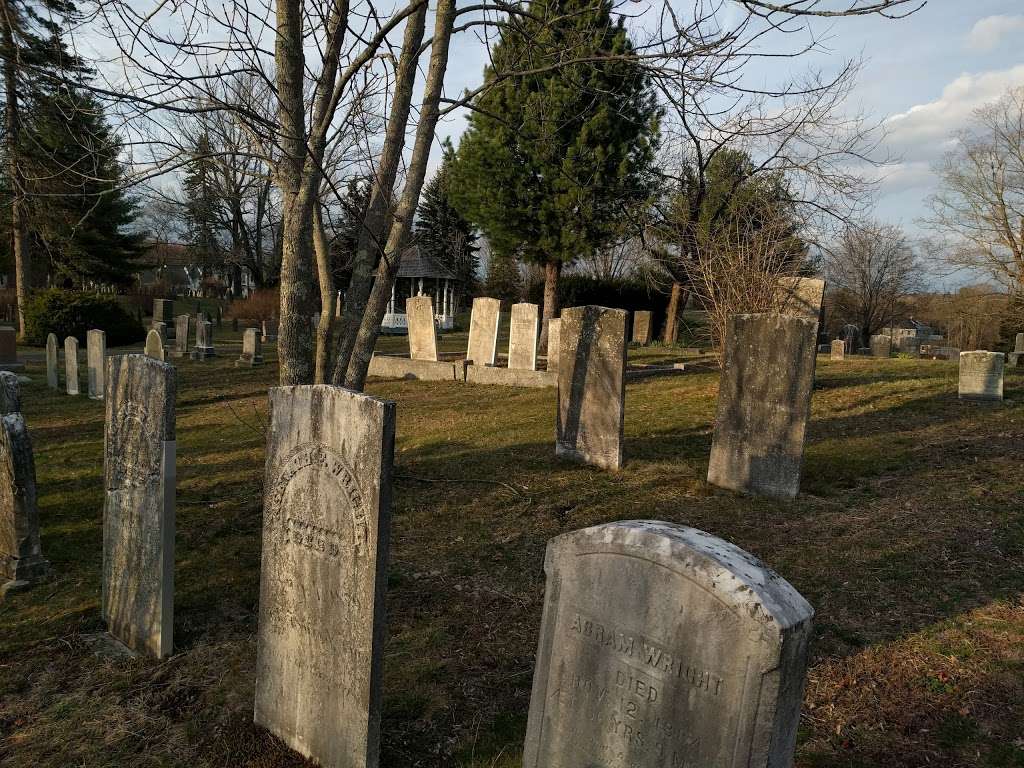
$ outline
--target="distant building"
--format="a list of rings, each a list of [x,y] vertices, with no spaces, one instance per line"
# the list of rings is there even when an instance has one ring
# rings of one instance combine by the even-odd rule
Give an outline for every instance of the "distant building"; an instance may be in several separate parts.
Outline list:
[[[217,295],[236,295],[247,296],[256,288],[250,271],[247,267],[224,264],[214,266],[197,264],[192,257],[192,251],[187,245],[179,243],[160,242],[151,244],[140,260],[143,266],[137,274],[139,288],[145,289],[161,285],[171,294],[190,296]],[[236,279],[241,280],[236,293],[234,283]]]

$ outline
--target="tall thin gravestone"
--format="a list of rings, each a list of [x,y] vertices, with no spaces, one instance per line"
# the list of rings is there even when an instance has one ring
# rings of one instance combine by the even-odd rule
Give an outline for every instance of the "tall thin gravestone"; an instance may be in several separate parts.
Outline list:
[[[724,355],[708,474],[708,483],[736,491],[781,498],[794,498],[799,491],[807,421],[809,416],[815,369],[817,321],[811,318],[770,314],[739,314],[728,319],[724,341]]]
[[[330,385],[276,387],[270,390],[270,426],[267,449],[254,721],[281,737],[292,748],[321,765],[337,768],[375,768],[378,764],[387,562],[396,404]]]
[[[59,361],[58,340],[55,334],[50,333],[47,338],[46,351],[47,383],[50,388],[59,389],[59,378],[58,369]]]
[[[649,311],[637,311],[633,313],[632,338],[632,342],[641,345],[646,345],[651,342],[652,334],[651,322],[653,314]]]
[[[165,353],[162,335],[155,329],[151,329],[147,334],[144,350],[145,355],[161,362],[165,362]]]
[[[174,300],[154,299],[153,304],[153,310],[152,327],[157,328],[159,323],[163,324],[164,331],[163,335],[165,342],[173,331],[173,316]]]
[[[17,331],[12,327],[2,326],[0,329],[0,370],[13,371],[20,371],[24,370],[24,364],[17,358]]]
[[[623,439],[627,311],[594,306],[584,306],[564,309],[561,315],[561,351],[558,375],[558,389],[556,423],[556,455],[607,469],[620,469],[623,459],[622,443]]]
[[[6,415],[12,413],[21,412],[20,385],[17,374],[7,371],[0,371],[0,415]]]
[[[497,349],[497,341],[501,302],[497,299],[482,297],[473,298],[466,359],[479,366],[494,365],[496,361]]]
[[[262,337],[262,342],[265,343],[276,340],[278,333],[278,321],[275,317],[270,319],[262,321],[262,328],[263,332]]]
[[[406,302],[407,330],[410,353],[410,358],[416,360],[438,361],[437,338],[432,299],[426,296],[409,298]]]
[[[65,352],[66,393],[70,395],[76,395],[80,394],[79,387],[79,365],[78,354],[79,344],[77,338],[73,336],[70,336],[65,338]]]
[[[147,356],[134,354],[107,358],[108,389],[104,451],[105,499],[103,521],[104,554],[103,559],[102,614],[112,635],[132,650],[160,658],[171,653],[173,618],[176,456],[175,431],[175,403],[176,387],[174,367]]]
[[[106,352],[105,331],[96,329],[87,331],[87,362],[88,396],[93,399],[103,400],[105,395],[105,362]]]
[[[189,352],[190,330],[190,316],[189,314],[175,316],[175,335],[174,346],[171,353],[174,358],[182,358],[187,356]]]
[[[655,521],[627,521],[597,526],[559,536],[549,542],[544,564],[547,582],[523,758],[523,768],[788,768],[792,766],[804,686],[813,609],[790,584],[740,548],[696,529]]]
[[[1004,354],[985,351],[968,351],[959,353],[959,373],[958,396],[961,400],[1003,401]]]
[[[42,556],[40,540],[34,461],[32,446],[22,414],[17,411],[9,411],[0,416],[0,596],[27,588],[46,575],[50,565]],[[5,380],[5,389],[12,385],[17,389],[17,378],[13,373],[5,372],[0,376],[13,378],[13,382]],[[14,404],[8,400],[4,408]]]
[[[523,303],[512,304],[511,312],[508,363],[508,369],[537,370],[537,348],[539,336],[539,308],[537,304]]]
[[[546,356],[546,370],[549,372],[557,373],[559,369],[559,362],[561,347],[561,318],[553,318],[548,323],[548,334]]]
[[[194,348],[190,355],[192,360],[204,360],[210,358],[215,357],[216,353],[213,344],[213,323],[205,319],[197,319],[196,324],[196,343]]]
[[[239,359],[235,363],[236,367],[244,366],[247,367],[255,367],[260,366],[264,363],[261,349],[260,330],[256,328],[249,328],[244,331],[242,352]]]

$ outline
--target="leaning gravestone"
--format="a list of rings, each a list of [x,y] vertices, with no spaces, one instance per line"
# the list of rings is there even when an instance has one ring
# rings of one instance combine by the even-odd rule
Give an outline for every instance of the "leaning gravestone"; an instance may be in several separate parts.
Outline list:
[[[204,360],[217,356],[213,344],[213,325],[211,321],[203,319],[197,319],[196,324],[196,345],[190,355],[191,359],[196,360]]]
[[[27,588],[46,575],[49,565],[41,553],[34,461],[31,443],[22,414],[15,411],[3,414],[0,418],[0,598],[7,593]],[[13,385],[18,386],[15,374],[5,373],[1,375],[14,377]]]
[[[479,366],[494,365],[496,361],[498,328],[499,323],[501,302],[497,299],[483,297],[473,298],[466,359]]]
[[[809,318],[819,320],[826,285],[823,279],[804,277],[783,277],[778,280],[779,313],[784,315]]]
[[[539,308],[537,304],[523,303],[512,304],[511,313],[508,364],[508,369],[527,370],[533,371],[537,369],[537,347],[539,335]]]
[[[591,527],[550,540],[545,559],[547,586],[535,667],[523,762],[524,768],[785,768],[792,767],[805,679],[813,609],[791,585],[751,555],[728,542],[692,528],[655,521],[627,521]]]
[[[190,315],[184,314],[175,317],[175,333],[174,346],[170,354],[176,358],[182,358],[187,356],[189,352],[190,330]]]
[[[830,353],[831,360],[844,360],[845,356],[845,342],[841,339],[836,339],[831,342]]]
[[[254,720],[319,765],[349,768],[375,768],[378,764],[388,543],[396,404],[337,387],[319,385],[272,388],[270,392],[270,426],[267,449]]]
[[[622,465],[626,351],[627,311],[594,306],[566,308],[561,315],[561,356],[558,373],[558,399],[556,419],[556,455],[607,469],[619,469]]]
[[[724,355],[708,474],[708,483],[739,492],[782,498],[794,498],[799,491],[805,438],[815,371],[817,321],[811,318],[773,314],[737,314],[729,317],[724,338]]]
[[[1003,401],[1004,354],[984,351],[960,352],[959,359],[959,382],[958,393],[959,399],[985,401]]]
[[[561,346],[560,342],[561,338],[561,318],[553,318],[548,323],[547,355],[546,370],[549,372],[557,373],[559,369],[559,362]]]
[[[883,335],[879,334],[870,336],[870,349],[872,357],[889,358],[891,355],[892,339],[890,335]]]
[[[12,413],[21,412],[20,385],[18,377],[15,373],[7,371],[0,371],[0,415],[6,415]]]
[[[438,361],[437,338],[432,301],[429,296],[411,297],[406,302],[407,329],[410,354],[410,358],[414,360]]]
[[[20,371],[24,369],[24,364],[18,360],[16,347],[17,333],[14,327],[0,327],[0,370],[15,371]]]
[[[65,357],[66,391],[68,395],[79,395],[79,376],[78,372],[79,366],[78,354],[79,344],[76,337],[70,336],[65,339]]]
[[[144,352],[145,355],[161,362],[165,362],[165,354],[162,335],[155,329],[151,329],[147,334]]]
[[[148,356],[134,354],[108,358],[104,473],[106,493],[103,521],[104,558],[103,563],[102,614],[112,635],[132,650],[160,658],[171,653],[173,620],[176,452],[175,435],[175,368]]]
[[[241,356],[235,363],[236,367],[242,366],[253,367],[261,366],[264,363],[261,351],[260,330],[256,328],[249,328],[244,331],[243,338],[243,346]]]
[[[87,332],[87,390],[89,398],[101,400],[105,398],[105,365],[106,349],[105,334],[103,330],[92,329]]]
[[[637,344],[644,345],[650,344],[652,336],[651,322],[652,314],[650,311],[635,311],[633,315],[632,342]]]
[[[59,363],[58,356],[58,340],[55,334],[51,333],[47,336],[46,355],[47,377],[47,383],[50,388],[59,389],[59,382],[58,367]]]

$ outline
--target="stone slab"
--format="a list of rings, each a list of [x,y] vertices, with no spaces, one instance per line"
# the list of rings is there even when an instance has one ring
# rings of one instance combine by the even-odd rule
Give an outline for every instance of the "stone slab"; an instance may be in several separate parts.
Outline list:
[[[807,421],[809,417],[815,369],[817,321],[811,318],[773,314],[739,314],[730,317],[726,325],[724,354],[707,482],[720,487],[740,492],[779,498],[794,498],[799,491]]]
[[[264,361],[263,359],[260,339],[261,335],[260,330],[256,328],[247,328],[243,334],[243,346],[241,356],[236,362],[236,367],[257,367],[262,365]]]
[[[170,353],[174,358],[182,358],[187,356],[189,351],[191,320],[190,315],[186,314],[176,316],[174,320],[175,334],[174,341],[174,345]]]
[[[87,360],[88,396],[93,399],[102,400],[105,396],[106,347],[105,332],[97,329],[87,331]]]
[[[274,388],[270,391],[270,424],[267,449],[254,722],[271,730],[299,753],[330,768],[374,768],[378,765],[388,546],[396,404],[337,387],[318,385]]]
[[[464,379],[462,361],[440,361],[416,360],[405,357],[382,355],[374,355],[371,359],[367,375],[380,378],[409,379],[432,381],[452,381]]]
[[[467,384],[492,385],[532,388],[546,388],[557,387],[558,383],[557,373],[548,371],[528,370],[469,364],[465,368]]]
[[[5,415],[21,411],[20,382],[16,373],[9,371],[0,371],[0,415]]]
[[[651,343],[652,337],[652,313],[649,311],[642,310],[633,312],[632,339],[632,343],[643,345],[647,345]]]
[[[1003,353],[983,351],[966,351],[959,354],[959,374],[958,395],[961,400],[1003,401],[1004,357]]]
[[[830,353],[831,360],[837,361],[845,359],[845,340],[837,339],[831,342]]]
[[[1024,353],[1024,333],[1017,333],[1015,337],[1015,343],[1013,351],[1017,353]]]
[[[892,346],[892,339],[890,335],[878,334],[870,337],[870,349],[872,357],[888,358],[891,356]]]
[[[174,304],[174,300],[158,299],[153,299],[153,312],[152,319],[154,323],[160,322],[164,324],[168,334],[173,332],[174,315],[173,317]]]
[[[627,311],[594,306],[566,308],[561,314],[560,343],[561,349],[558,376],[558,401],[556,419],[556,456],[609,469],[617,469],[622,466],[626,352]]]
[[[190,354],[191,359],[196,360],[203,360],[217,356],[213,344],[213,323],[208,320],[196,320],[196,343],[194,348]]]
[[[789,583],[740,548],[696,529],[655,521],[627,521],[591,527],[550,540],[544,561],[547,580],[523,759],[524,768],[785,768],[792,766],[804,688],[813,609]]]
[[[263,331],[262,342],[266,343],[277,339],[279,325],[278,321],[275,317],[274,319],[262,321],[262,327]]]
[[[175,416],[176,381],[174,367],[144,355],[132,354],[107,358],[106,431],[104,445],[105,500],[103,518],[103,542],[102,614],[112,635],[134,651],[161,658],[172,652],[173,634],[175,503],[176,467]]]
[[[537,370],[537,352],[539,337],[540,314],[538,305],[527,303],[518,303],[513,305],[511,309],[508,365],[509,369],[532,371]]]
[[[65,338],[64,348],[65,356],[66,392],[70,395],[76,395],[80,394],[79,387],[79,363],[78,356],[79,344],[76,337],[70,336]]]
[[[494,365],[496,361],[497,349],[497,341],[501,303],[498,299],[483,297],[473,298],[466,359],[477,365]]]
[[[427,296],[409,298],[406,302],[406,308],[408,339],[411,359],[415,360],[436,362],[438,358],[437,349],[437,336],[432,299]]]
[[[56,389],[60,389],[58,369],[59,363],[59,342],[55,334],[51,333],[47,336],[46,353],[47,381],[48,388]]]
[[[5,594],[25,589],[46,576],[50,564],[43,558],[41,550],[34,459],[31,442],[22,414],[14,410],[0,417],[0,593]],[[5,372],[2,376],[14,376],[13,372]]]
[[[546,356],[546,371],[557,374],[559,369],[559,364],[561,349],[561,318],[552,318],[548,324],[548,332]]]
[[[820,316],[826,285],[825,280],[817,278],[803,277],[783,277],[778,280],[779,302],[779,312],[784,315],[808,318],[818,320]]]

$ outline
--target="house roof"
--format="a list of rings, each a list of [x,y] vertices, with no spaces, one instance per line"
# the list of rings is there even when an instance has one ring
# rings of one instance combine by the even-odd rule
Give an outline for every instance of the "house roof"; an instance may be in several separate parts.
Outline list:
[[[397,278],[437,278],[453,280],[457,280],[457,276],[446,267],[422,252],[418,246],[412,246],[403,253],[397,274]]]
[[[146,250],[139,260],[142,267],[159,267],[164,266],[183,267],[192,265],[190,250],[186,244],[166,242],[152,242],[147,245]]]

